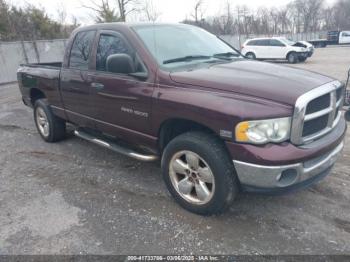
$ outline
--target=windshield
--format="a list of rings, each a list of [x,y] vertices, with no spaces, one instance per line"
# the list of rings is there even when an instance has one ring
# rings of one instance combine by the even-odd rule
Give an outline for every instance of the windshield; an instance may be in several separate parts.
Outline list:
[[[232,59],[241,55],[224,42],[212,34],[200,28],[194,26],[178,24],[180,25],[173,25],[135,26],[134,29],[152,54],[156,59],[159,65],[163,67],[170,68],[186,64],[199,63],[213,59]]]
[[[285,44],[290,45],[292,46],[296,44],[296,42],[292,40],[285,38],[281,38],[279,39],[285,43]]]

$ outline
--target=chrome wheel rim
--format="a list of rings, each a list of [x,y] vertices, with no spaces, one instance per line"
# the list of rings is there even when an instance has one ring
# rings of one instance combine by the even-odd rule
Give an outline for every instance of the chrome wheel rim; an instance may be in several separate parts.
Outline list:
[[[39,131],[44,137],[48,137],[49,135],[49,124],[46,113],[45,112],[41,107],[38,107],[36,110],[36,121]]]
[[[193,152],[189,151],[182,151],[175,154],[172,158],[170,162],[169,169],[169,173],[172,184],[175,189],[180,196],[185,200],[193,204],[199,205],[203,205],[209,202],[212,198],[214,194],[215,190],[215,181],[213,173],[208,164],[197,154]]]

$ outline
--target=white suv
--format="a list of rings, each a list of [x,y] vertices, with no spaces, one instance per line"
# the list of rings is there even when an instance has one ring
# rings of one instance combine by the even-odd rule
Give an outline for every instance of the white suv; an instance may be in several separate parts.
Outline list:
[[[266,59],[270,60],[274,59],[279,60],[288,60],[289,63],[296,63],[299,61],[303,62],[307,59],[308,55],[308,51],[305,47],[295,46],[296,42],[294,42],[282,37],[275,37],[271,38],[259,38],[247,40],[244,44],[241,51],[242,54],[251,59]]]

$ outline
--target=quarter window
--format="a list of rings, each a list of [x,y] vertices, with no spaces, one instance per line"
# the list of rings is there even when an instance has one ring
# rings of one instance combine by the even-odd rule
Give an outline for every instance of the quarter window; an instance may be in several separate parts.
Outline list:
[[[270,46],[282,47],[285,45],[283,44],[278,40],[274,39],[273,39],[271,39],[270,42]]]
[[[79,32],[76,36],[71,50],[69,66],[72,68],[77,68],[83,70],[87,70],[89,66],[89,59],[92,45],[95,34],[95,31],[86,31],[82,32]]]

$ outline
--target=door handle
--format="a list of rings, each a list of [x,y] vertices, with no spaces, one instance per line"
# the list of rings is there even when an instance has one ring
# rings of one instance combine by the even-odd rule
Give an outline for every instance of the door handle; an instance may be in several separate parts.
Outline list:
[[[91,83],[91,87],[97,89],[95,90],[100,90],[104,89],[104,85],[102,83],[98,83],[95,82]]]

